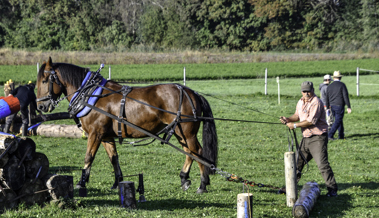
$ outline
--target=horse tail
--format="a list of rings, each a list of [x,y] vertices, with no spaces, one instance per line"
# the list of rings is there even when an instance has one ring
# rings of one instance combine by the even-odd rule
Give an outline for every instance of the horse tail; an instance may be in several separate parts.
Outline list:
[[[216,127],[215,123],[213,119],[204,119],[203,122],[203,140],[202,138],[203,145],[203,149],[202,156],[208,161],[216,167],[218,154],[218,141],[217,136]],[[212,111],[208,102],[203,96],[200,95],[201,107],[203,113],[203,117],[212,118],[213,118],[213,114]],[[208,167],[205,167],[205,171],[206,175],[213,174],[216,172]]]

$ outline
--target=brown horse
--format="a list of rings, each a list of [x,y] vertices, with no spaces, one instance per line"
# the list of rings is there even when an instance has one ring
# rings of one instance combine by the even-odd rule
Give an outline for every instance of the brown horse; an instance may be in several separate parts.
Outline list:
[[[101,142],[109,157],[115,171],[115,181],[112,188],[116,188],[122,176],[117,153],[115,139],[120,128],[120,138],[143,138],[149,136],[146,131],[157,136],[163,132],[164,127],[172,127],[171,131],[175,136],[185,151],[194,156],[199,157],[211,164],[216,165],[217,159],[217,140],[216,127],[213,119],[203,119],[213,117],[211,109],[206,99],[187,87],[177,84],[163,84],[144,87],[134,87],[129,90],[126,97],[118,91],[124,87],[113,81],[109,80],[103,86],[94,105],[98,110],[93,109],[79,119],[83,128],[88,135],[87,148],[84,169],[76,188],[83,188],[88,180],[91,167]],[[75,93],[79,93],[85,79],[91,73],[88,69],[65,63],[55,63],[49,58],[48,62],[43,64],[39,70],[37,82],[38,90],[37,97],[38,108],[45,112],[53,110],[55,105],[62,99],[57,100],[63,93],[70,103]],[[189,175],[193,159],[187,154],[180,176],[182,189],[187,190],[191,183]],[[206,186],[210,184],[209,176],[214,170],[198,161],[201,178],[201,184],[196,193],[207,192]],[[117,117],[122,115],[122,119],[131,123],[139,128],[132,128],[107,115],[107,113]],[[199,130],[201,121],[203,121],[203,149],[196,137]],[[172,124],[174,120],[184,119],[190,117],[194,118],[193,122],[179,122]],[[125,105],[120,114],[120,104],[125,99]]]

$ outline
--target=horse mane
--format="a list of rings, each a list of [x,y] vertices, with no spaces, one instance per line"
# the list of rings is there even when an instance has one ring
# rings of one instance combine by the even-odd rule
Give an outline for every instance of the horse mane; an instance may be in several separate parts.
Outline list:
[[[53,69],[55,70],[59,69],[59,72],[63,81],[61,82],[65,82],[71,84],[74,88],[79,89],[83,81],[88,71],[89,73],[89,68],[85,68],[70,64],[66,63],[53,63]],[[46,64],[43,64],[40,69],[37,76],[38,82],[44,75],[44,71]]]

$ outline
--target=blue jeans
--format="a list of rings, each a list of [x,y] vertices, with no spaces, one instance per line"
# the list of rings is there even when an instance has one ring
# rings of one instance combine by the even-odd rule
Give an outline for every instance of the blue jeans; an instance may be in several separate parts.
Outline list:
[[[343,106],[336,105],[332,105],[331,108],[332,113],[335,119],[335,120],[329,132],[328,133],[328,138],[333,138],[337,130],[338,130],[338,138],[340,139],[344,139],[344,131],[343,120],[345,109],[345,107]]]

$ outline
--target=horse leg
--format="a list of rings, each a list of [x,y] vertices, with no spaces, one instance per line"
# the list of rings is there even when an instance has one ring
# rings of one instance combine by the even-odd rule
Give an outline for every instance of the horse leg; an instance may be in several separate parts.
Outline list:
[[[202,153],[202,149],[196,137],[197,136],[193,136],[188,138],[183,138],[177,137],[184,150],[189,153],[196,155],[198,154],[201,155]],[[191,183],[190,179],[188,181],[191,166],[193,161],[193,159],[187,156],[186,155],[186,159],[180,175],[181,180],[182,188],[184,191],[188,189]],[[206,172],[202,163],[198,162],[201,178],[201,182],[200,186],[197,191],[199,194],[208,192],[206,188],[206,186],[210,184],[209,180],[209,176]]]
[[[181,184],[183,191],[185,191],[189,188],[191,184],[191,180],[188,180],[191,166],[193,161],[193,159],[187,156],[186,155],[186,159],[182,169],[180,173],[181,183]],[[187,152],[190,152],[189,149],[185,149],[187,148],[183,149]]]
[[[113,166],[115,175],[115,181],[111,189],[114,189],[118,187],[119,181],[122,181],[122,172],[119,163],[118,155],[117,153],[116,146],[115,142],[113,138],[108,138],[107,140],[103,140],[102,143],[106,151]]]
[[[77,183],[76,188],[85,188],[85,184],[89,181],[90,172],[92,163],[98,150],[100,144],[100,140],[98,138],[95,134],[89,134],[87,144],[87,149],[85,159],[85,164],[80,181]]]

